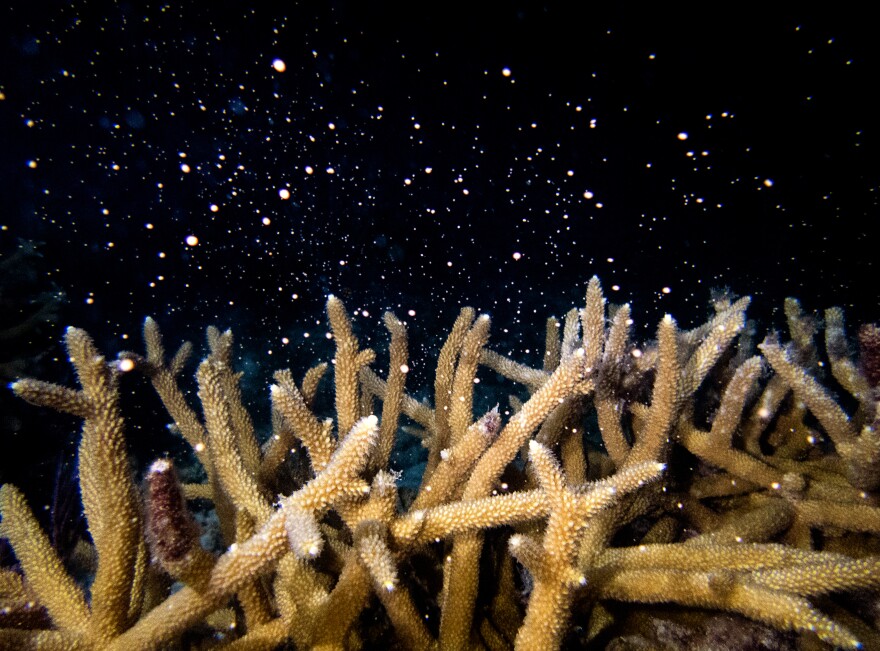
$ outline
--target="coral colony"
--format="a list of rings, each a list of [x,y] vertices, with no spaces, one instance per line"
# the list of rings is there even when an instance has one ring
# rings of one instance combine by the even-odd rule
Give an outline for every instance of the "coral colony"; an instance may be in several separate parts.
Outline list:
[[[19,566],[0,570],[0,648],[128,650],[182,648],[253,649],[511,649],[602,648],[619,637],[645,635],[660,616],[689,632],[725,617],[787,644],[880,649],[874,596],[880,584],[878,391],[880,342],[876,327],[863,327],[858,354],[850,352],[841,309],[826,310],[821,331],[794,299],[786,300],[787,334],[770,334],[756,346],[746,325],[747,298],[719,297],[706,324],[682,330],[669,315],[660,321],[654,342],[632,342],[630,305],[606,306],[599,280],[590,280],[583,306],[547,323],[543,367],[534,369],[490,350],[490,317],[463,308],[437,358],[432,405],[407,393],[407,326],[390,312],[383,318],[390,337],[388,372],[374,371],[375,352],[361,348],[344,304],[332,295],[326,304],[336,355],[303,373],[279,370],[271,387],[272,435],[262,447],[241,397],[230,333],[208,328],[209,354],[197,368],[198,405],[179,388],[191,345],[166,358],[157,322],[145,320],[146,355],[126,352],[109,361],[83,330],[68,328],[65,341],[80,389],[22,378],[12,388],[23,400],[82,418],[78,481],[97,567],[88,587],[75,580],[40,527],[23,493],[8,483],[0,489],[1,533],[13,548]],[[140,483],[127,456],[118,378],[127,370],[148,376],[179,433],[203,469],[203,482],[183,481],[170,457],[155,460]],[[420,485],[406,493],[388,464],[397,441],[416,435],[429,453]],[[524,387],[529,398],[491,396],[500,408],[475,415],[476,372],[481,365]],[[194,505],[209,504],[223,541],[217,550],[204,545]],[[320,392],[332,392],[336,417],[322,419],[315,407]]]

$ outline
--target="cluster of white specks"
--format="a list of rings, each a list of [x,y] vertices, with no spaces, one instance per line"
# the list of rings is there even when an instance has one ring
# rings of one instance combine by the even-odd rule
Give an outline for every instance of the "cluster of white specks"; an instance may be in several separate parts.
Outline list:
[[[828,281],[847,257],[824,253],[848,232],[842,225],[873,208],[877,188],[860,189],[837,170],[856,153],[872,161],[872,136],[860,119],[859,61],[849,40],[767,20],[760,25],[730,21],[708,38],[657,15],[646,55],[638,30],[609,30],[609,17],[599,11],[586,29],[591,38],[565,38],[575,23],[564,9],[539,18],[510,10],[473,12],[472,31],[399,30],[378,11],[317,6],[206,11],[190,4],[122,7],[101,13],[76,4],[18,18],[23,78],[0,89],[17,118],[13,152],[33,219],[12,235],[37,238],[62,251],[55,275],[77,286],[78,297],[100,288],[101,305],[124,304],[132,314],[186,314],[191,323],[251,324],[255,332],[290,333],[290,296],[300,296],[302,313],[319,312],[323,296],[331,290],[385,305],[404,299],[428,322],[448,325],[462,304],[471,304],[505,324],[512,353],[529,348],[512,333],[536,331],[547,312],[559,314],[574,302],[571,293],[595,272],[608,287],[677,313],[681,304],[694,308],[712,285],[734,284],[744,273],[787,282]],[[676,292],[657,291],[656,269],[675,279]],[[820,227],[810,201],[836,220],[833,229]],[[781,256],[773,241],[791,247],[798,236],[807,248]],[[863,211],[847,204],[850,191],[863,193]],[[705,54],[697,58],[683,45],[697,38]],[[830,113],[836,106],[850,107],[840,120]],[[756,271],[753,259],[770,258]],[[859,242],[872,240],[864,227]]]

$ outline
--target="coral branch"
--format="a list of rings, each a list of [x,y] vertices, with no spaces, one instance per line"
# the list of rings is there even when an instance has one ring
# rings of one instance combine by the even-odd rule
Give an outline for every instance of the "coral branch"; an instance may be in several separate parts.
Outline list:
[[[863,327],[858,361],[846,334],[842,309],[829,308],[822,323],[792,298],[784,303],[789,343],[776,334],[757,347],[743,334],[748,298],[719,297],[707,322],[682,330],[668,314],[658,325],[656,341],[633,342],[632,308],[607,306],[598,278],[590,279],[583,306],[545,324],[543,362],[535,369],[491,350],[489,318],[463,308],[438,354],[432,404],[404,391],[410,365],[406,326],[390,312],[383,316],[390,343],[385,379],[369,367],[376,354],[361,347],[345,304],[331,295],[325,308],[335,344],[333,394],[321,396],[328,359],[310,367],[299,386],[290,370],[276,372],[271,390],[271,423],[255,424],[243,400],[232,332],[208,328],[209,353],[197,368],[198,407],[178,383],[192,347],[185,343],[167,363],[158,323],[144,321],[145,355],[124,352],[108,364],[85,332],[71,327],[65,338],[79,389],[22,378],[11,389],[26,401],[83,419],[77,468],[89,536],[79,541],[78,554],[96,552],[97,564],[89,590],[53,547],[19,489],[0,487],[0,535],[8,539],[19,565],[0,570],[0,647],[136,651],[172,648],[282,649],[415,648],[559,649],[581,643],[593,646],[642,633],[638,622],[671,616],[660,604],[677,605],[676,631],[731,613],[803,638],[799,643],[854,648],[880,639],[870,619],[880,580],[880,440],[877,428],[876,331]],[[117,378],[128,371],[146,374],[195,459],[132,460],[128,454]],[[476,417],[473,405],[485,403],[480,365],[519,385],[518,395]],[[398,450],[419,451],[403,474],[388,467]],[[223,540],[212,546],[195,521],[217,522]],[[143,493],[136,488],[132,469],[145,477]],[[570,621],[582,621],[576,643]]]

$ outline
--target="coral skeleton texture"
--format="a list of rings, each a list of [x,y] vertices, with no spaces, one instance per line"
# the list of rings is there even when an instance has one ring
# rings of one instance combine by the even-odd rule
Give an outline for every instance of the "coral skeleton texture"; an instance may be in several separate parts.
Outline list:
[[[841,309],[826,310],[823,341],[816,323],[792,298],[785,304],[789,335],[772,334],[755,347],[745,318],[749,299],[716,298],[708,322],[683,331],[670,315],[660,320],[655,341],[637,345],[631,338],[630,306],[607,306],[598,279],[591,279],[583,306],[547,323],[543,368],[532,368],[489,350],[491,318],[463,308],[437,358],[433,406],[407,395],[408,344],[406,324],[388,312],[389,368],[383,377],[372,369],[376,353],[360,346],[343,301],[329,296],[326,312],[336,348],[332,376],[335,419],[322,419],[314,407],[330,365],[321,362],[298,382],[291,370],[278,371],[271,389],[272,434],[262,446],[242,400],[231,332],[208,328],[209,355],[197,366],[198,409],[178,384],[192,349],[188,343],[167,360],[158,324],[148,317],[144,325],[145,355],[125,352],[107,360],[84,331],[69,327],[65,341],[80,389],[21,378],[11,388],[23,400],[83,419],[78,468],[81,497],[98,566],[88,588],[75,580],[39,524],[22,492],[8,483],[0,489],[0,533],[12,545],[18,566],[0,569],[0,648],[130,651],[177,648],[218,649],[511,649],[602,648],[624,639],[649,639],[652,622],[663,618],[688,631],[724,613],[812,647],[880,648],[875,596],[880,584],[880,437],[878,426],[880,347],[875,326],[862,327],[859,355],[850,353]],[[179,433],[203,469],[204,483],[181,483],[172,458],[153,461],[140,488],[127,453],[118,377],[128,371],[148,376]],[[475,376],[482,365],[523,386],[528,399],[511,398],[486,414],[474,414]],[[398,439],[419,435],[429,459],[418,490],[402,491],[390,463]],[[195,500],[208,501],[219,523],[224,550],[205,549],[191,509]]]

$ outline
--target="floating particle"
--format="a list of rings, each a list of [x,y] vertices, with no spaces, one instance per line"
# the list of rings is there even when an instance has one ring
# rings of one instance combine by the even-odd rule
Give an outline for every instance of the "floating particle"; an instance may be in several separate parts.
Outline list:
[[[198,237],[194,235],[188,235],[185,239],[186,244],[189,246],[193,247],[198,245],[199,241]]]
[[[764,187],[770,188],[774,185],[774,181],[771,179],[765,179],[763,182]]]
[[[272,65],[273,69],[277,72],[282,73],[286,71],[286,64],[281,58],[277,58],[272,61]]]
[[[681,141],[687,140],[689,135],[685,132],[679,132],[677,135],[677,139]]]
[[[517,261],[521,259],[522,257],[522,253],[520,252],[514,252],[512,256],[515,261]]]
[[[268,217],[263,217],[261,221],[264,226],[269,226],[271,223],[271,219]]]
[[[666,286],[662,288],[661,291],[664,294],[670,294],[672,290],[671,289],[670,287]]]
[[[504,67],[501,72],[502,76],[507,77],[511,77],[512,73],[511,69],[507,67]]]
[[[180,168],[180,170],[184,173],[188,173],[192,170],[191,169],[189,165],[185,163],[181,163]]]
[[[211,204],[209,207],[210,211],[215,213],[219,211],[219,206],[216,204]]]
[[[591,199],[594,197],[594,193],[592,191],[586,190],[583,195],[585,199]]]
[[[305,166],[304,170],[306,173],[306,174],[310,175],[314,173],[314,168],[311,166]]]
[[[291,197],[290,191],[286,188],[281,188],[278,192],[279,197],[283,200],[287,200]]]

